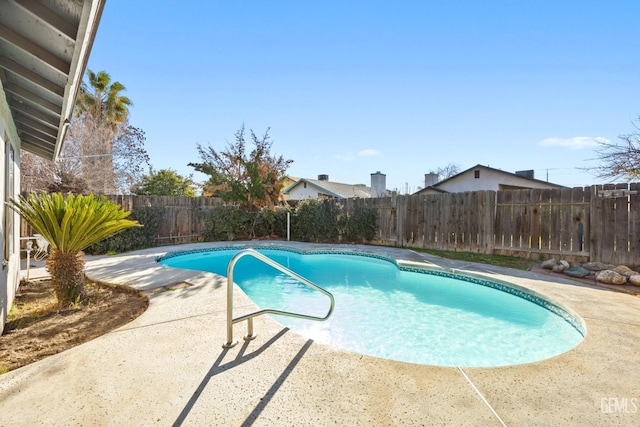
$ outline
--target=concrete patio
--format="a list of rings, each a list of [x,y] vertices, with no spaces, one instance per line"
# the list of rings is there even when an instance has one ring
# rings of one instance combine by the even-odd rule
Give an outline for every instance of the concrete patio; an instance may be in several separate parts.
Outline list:
[[[227,350],[221,347],[226,338],[225,317],[226,279],[212,274],[157,266],[155,258],[168,252],[229,244],[225,242],[155,248],[112,257],[91,258],[87,265],[87,275],[92,279],[131,286],[149,294],[149,310],[129,324],[92,341],[0,377],[0,426],[58,425],[211,425],[302,426],[347,425],[568,426],[640,425],[640,298],[558,277],[477,264],[455,262],[400,249],[335,244],[331,247],[384,253],[397,259],[482,274],[488,277],[508,281],[543,294],[577,312],[586,322],[587,336],[574,350],[544,361],[517,366],[494,368],[451,368],[417,365],[390,361],[337,350],[303,338],[265,315],[254,320],[258,338]],[[239,290],[233,298],[238,313],[251,310],[254,304]],[[233,329],[239,338],[246,330],[244,322]],[[239,242],[256,246],[282,242]],[[308,244],[291,243],[298,248]]]

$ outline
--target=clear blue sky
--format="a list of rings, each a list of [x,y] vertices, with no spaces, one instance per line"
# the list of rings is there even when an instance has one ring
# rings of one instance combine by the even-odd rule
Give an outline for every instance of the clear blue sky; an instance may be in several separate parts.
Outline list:
[[[618,135],[632,132],[632,121],[640,115],[640,1],[606,1],[356,1],[155,1],[107,0],[89,63],[90,70],[104,70],[127,87],[126,94],[132,99],[131,124],[147,132],[146,146],[155,169],[171,168],[185,175],[194,171],[186,163],[198,160],[196,143],[223,149],[243,123],[260,135],[270,126],[273,139],[272,152],[294,160],[287,173],[297,177],[313,178],[327,173],[334,182],[370,184],[370,174],[379,170],[387,175],[387,188],[414,191],[423,184],[425,173],[453,162],[463,170],[481,164],[508,171],[534,169],[537,178],[572,187],[601,182],[580,169],[597,164],[594,142],[598,137],[617,142]]]

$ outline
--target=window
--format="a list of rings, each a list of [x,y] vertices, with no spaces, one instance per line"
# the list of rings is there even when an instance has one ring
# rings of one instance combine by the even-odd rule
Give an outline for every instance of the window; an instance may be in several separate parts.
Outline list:
[[[480,172],[479,170],[475,170],[474,173],[474,177],[475,179],[479,179],[480,177]]]

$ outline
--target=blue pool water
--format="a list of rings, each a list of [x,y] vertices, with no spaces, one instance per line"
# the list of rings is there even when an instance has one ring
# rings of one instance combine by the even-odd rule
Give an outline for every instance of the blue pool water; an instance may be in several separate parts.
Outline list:
[[[327,253],[305,254],[279,249],[257,249],[263,254],[331,292],[335,298],[335,308],[331,317],[323,322],[276,316],[280,323],[317,342],[363,354],[400,361],[443,366],[482,367],[513,365],[541,360],[566,352],[582,341],[579,321],[554,304],[520,290],[511,293],[500,290],[513,288],[484,279],[472,278],[439,272],[402,271],[393,261],[367,256]],[[250,256],[239,259],[234,272],[234,282],[261,308],[272,308],[309,314],[322,317],[328,312],[329,298]],[[225,276],[230,259],[240,249],[224,249],[165,256],[159,263],[167,266],[213,272]]]

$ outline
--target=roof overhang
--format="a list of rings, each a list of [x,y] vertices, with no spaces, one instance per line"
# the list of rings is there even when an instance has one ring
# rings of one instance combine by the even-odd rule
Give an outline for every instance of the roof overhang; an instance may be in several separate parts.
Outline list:
[[[284,190],[283,193],[287,195],[296,187],[304,183],[306,183],[311,186],[319,190],[329,196],[339,199],[343,199],[344,197],[330,190],[307,179],[302,178],[297,181]]]
[[[105,0],[2,0],[0,4],[0,81],[23,149],[50,160],[54,160],[60,152],[73,111],[74,106],[104,6]]]

